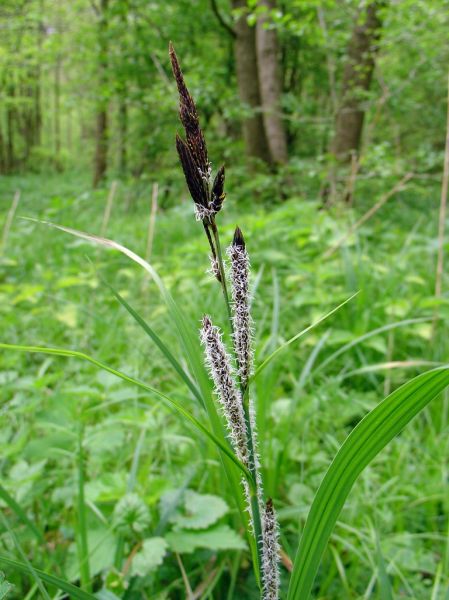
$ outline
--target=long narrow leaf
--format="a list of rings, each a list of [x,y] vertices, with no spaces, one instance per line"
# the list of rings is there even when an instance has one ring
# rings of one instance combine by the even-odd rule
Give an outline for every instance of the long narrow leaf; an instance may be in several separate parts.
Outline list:
[[[56,576],[47,573],[39,569],[33,568],[33,570],[41,580],[50,585],[52,585],[70,595],[68,596],[75,600],[97,600],[95,596],[82,590],[70,583]],[[0,562],[16,569],[16,570],[25,574],[30,574],[29,566],[21,562],[10,559],[0,554]]]
[[[394,329],[416,324],[427,322],[433,319],[433,317],[417,317],[419,318],[414,318],[396,322],[385,325],[370,331],[340,347],[338,350],[329,356],[313,370],[315,374],[322,370],[340,356],[352,348],[377,335]]]
[[[168,348],[151,327],[146,322],[136,310],[109,284],[105,282],[105,284],[111,291],[115,297],[129,313],[152,340],[168,360],[180,377],[188,387],[196,398],[197,398],[203,406],[204,402],[198,389]]]
[[[36,537],[40,543],[45,545],[45,540],[42,533],[32,521],[28,517],[25,512],[22,508],[16,501],[7,491],[4,487],[0,485],[0,497],[9,507],[16,515],[28,528]]]
[[[55,355],[63,357],[75,357],[86,361],[105,371],[110,373],[159,397],[165,403],[172,406],[195,426],[200,431],[210,439],[247,477],[251,482],[251,475],[244,465],[238,460],[229,447],[223,443],[199,421],[192,415],[179,403],[154,388],[107,365],[82,352],[65,349],[56,348],[15,345],[0,343],[0,349]]]
[[[288,600],[305,600],[309,597],[316,574],[324,551],[334,526],[353,484],[362,471],[389,442],[434,398],[449,384],[449,367],[444,367],[421,375],[413,379],[388,396],[357,425],[344,442],[329,468],[314,498],[299,545],[295,560],[288,593]]]
[[[300,332],[288,340],[271,353],[257,368],[253,376],[253,379],[257,377],[260,373],[280,352],[303,336],[335,313],[341,308],[353,299],[360,292],[356,292],[337,306]]]

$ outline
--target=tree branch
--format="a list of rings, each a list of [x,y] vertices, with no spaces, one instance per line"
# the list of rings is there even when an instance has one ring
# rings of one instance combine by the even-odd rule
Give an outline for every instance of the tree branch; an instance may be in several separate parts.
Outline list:
[[[228,33],[231,37],[236,38],[236,33],[232,27],[226,22],[219,11],[216,0],[210,0],[212,10],[216,17],[219,23]]]

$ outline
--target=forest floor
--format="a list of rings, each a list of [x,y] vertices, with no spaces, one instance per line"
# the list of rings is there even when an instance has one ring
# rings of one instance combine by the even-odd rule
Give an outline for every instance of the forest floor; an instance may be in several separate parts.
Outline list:
[[[329,250],[383,193],[361,183],[353,209],[322,211],[315,200],[301,196],[270,206],[228,197],[219,225],[227,245],[237,223],[244,232],[253,269],[256,361],[260,362],[276,347],[356,292],[353,300],[285,351],[264,373],[256,389],[260,415],[260,441],[267,491],[278,508],[283,534],[280,543],[292,558],[313,495],[337,448],[360,418],[387,394],[415,374],[447,361],[449,346],[445,323],[449,315],[447,277],[441,299],[434,298],[439,186],[412,181],[330,255]],[[195,433],[157,400],[77,359],[0,351],[1,414],[0,445],[2,485],[45,532],[57,564],[74,582],[82,576],[78,539],[77,491],[80,481],[78,438],[83,435],[84,461],[83,475],[91,577],[101,577],[117,598],[132,575],[137,598],[183,598],[184,583],[173,548],[177,549],[192,587],[197,587],[205,576],[205,563],[216,574],[203,597],[225,598],[230,585],[236,598],[253,598],[255,587],[233,507],[213,448],[199,442]],[[106,228],[104,216],[108,188],[92,192],[82,177],[67,175],[4,178],[0,195],[0,223],[4,221],[16,188],[22,190],[19,204],[0,262],[0,343],[71,348],[85,353],[183,400],[187,396],[168,363],[115,299],[106,282],[137,309],[178,357],[182,351],[156,286],[142,270],[120,253],[99,247],[44,225],[20,217],[31,217],[106,236],[143,255],[146,251],[151,189],[134,201],[119,184]],[[395,598],[443,599],[449,584],[449,552],[448,537],[449,399],[447,395],[430,405],[365,471],[352,491],[332,537],[315,588],[316,599],[379,598],[378,567],[384,558]],[[219,290],[206,271],[209,267],[207,242],[189,201],[157,213],[151,262],[184,310],[189,326],[197,329],[203,313],[211,313],[221,325],[226,321]],[[159,563],[130,561],[124,575],[113,568],[122,539],[140,555],[142,534],[163,540]],[[17,523],[13,537],[2,533],[3,553],[32,556],[34,566],[48,567],[45,556]],[[210,517],[180,541],[179,525],[189,515],[188,494],[209,494]],[[111,526],[125,498],[147,504],[128,537],[119,539]],[[5,566],[6,578],[16,586],[12,598],[40,597],[32,578]],[[185,510],[164,518],[164,505],[178,490]],[[436,310],[440,318],[432,338],[432,319]],[[201,418],[201,409],[189,400],[191,409]],[[284,587],[289,573],[282,568]],[[216,534],[204,541],[211,527]]]

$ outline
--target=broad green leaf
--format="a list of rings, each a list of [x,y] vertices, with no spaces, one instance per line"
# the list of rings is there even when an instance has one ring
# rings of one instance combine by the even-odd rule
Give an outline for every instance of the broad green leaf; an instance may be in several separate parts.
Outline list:
[[[449,384],[449,367],[444,367],[421,375],[413,379],[388,396],[357,425],[344,442],[329,468],[314,498],[299,545],[295,559],[288,594],[288,600],[308,600],[322,556],[337,519],[342,509],[346,499],[360,473],[375,457],[409,422],[416,415]]]
[[[206,494],[199,494],[191,490],[187,490],[185,494],[184,505],[184,510],[185,514],[178,513],[170,520],[181,529],[206,529],[228,512],[229,508],[225,501],[218,496]]]
[[[43,582],[52,585],[68,594],[71,599],[76,600],[97,600],[95,596],[82,590],[69,582],[58,577],[35,568],[33,570]],[[29,566],[24,563],[11,559],[3,555],[0,555],[0,562],[13,568],[26,575],[30,574]]]
[[[144,540],[142,548],[134,557],[132,561],[131,573],[132,575],[145,576],[157,567],[161,565],[166,554],[168,546],[167,541],[160,537],[155,537]]]
[[[128,493],[118,502],[114,509],[113,518],[114,525],[121,535],[126,535],[141,534],[150,526],[151,520],[151,516],[148,508],[144,501],[135,493]]]
[[[209,530],[201,531],[190,531],[182,530],[169,532],[165,537],[170,547],[174,552],[183,553],[189,553],[193,552],[198,548],[204,548],[212,550],[242,550],[246,549],[246,545],[244,541],[236,532],[226,525],[220,525]]]
[[[102,571],[112,566],[114,557],[110,549],[116,546],[116,538],[112,532],[104,527],[87,530],[87,545],[89,552],[89,559],[88,564],[89,568],[89,572],[92,577],[98,574]],[[69,549],[69,553],[66,568],[66,576],[71,582],[79,579],[81,572],[77,551],[76,544],[72,544]]]

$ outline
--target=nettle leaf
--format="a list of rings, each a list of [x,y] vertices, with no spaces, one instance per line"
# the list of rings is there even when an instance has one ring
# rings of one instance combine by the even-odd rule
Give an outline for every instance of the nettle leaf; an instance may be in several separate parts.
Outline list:
[[[171,522],[181,529],[206,529],[215,523],[230,510],[226,502],[218,496],[206,494],[199,494],[191,490],[187,490],[184,497],[184,514],[178,512],[171,518]]]
[[[133,559],[131,569],[131,575],[145,576],[162,563],[167,551],[168,543],[162,537],[155,537],[144,540],[142,548]]]
[[[220,525],[205,531],[195,531],[179,530],[168,533],[165,537],[172,551],[180,553],[190,553],[194,551],[198,548],[204,548],[212,550],[246,550],[246,543],[236,532],[226,525]]]
[[[120,500],[115,507],[113,516],[114,524],[118,531],[124,535],[131,535],[135,533],[139,534],[149,527],[151,520],[151,516],[148,508],[144,501],[135,493],[129,493]]]

